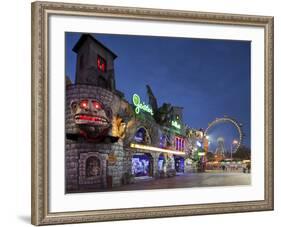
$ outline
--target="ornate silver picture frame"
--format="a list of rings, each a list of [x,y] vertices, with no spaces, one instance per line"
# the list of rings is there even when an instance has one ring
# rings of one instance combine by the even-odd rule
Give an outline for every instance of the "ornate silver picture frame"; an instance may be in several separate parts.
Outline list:
[[[266,16],[241,15],[218,13],[166,10],[160,9],[133,8],[110,6],[59,3],[51,2],[32,2],[32,9],[32,202],[32,224],[39,225],[108,221],[132,219],[155,218],[197,215],[243,212],[273,210],[274,203],[273,170],[273,30],[273,17]],[[50,148],[52,143],[50,135],[50,113],[51,109],[50,98],[52,96],[50,86],[52,78],[50,76],[51,67],[50,60],[50,19],[52,15],[59,16],[89,18],[109,18],[113,20],[169,22],[180,24],[190,23],[196,25],[224,25],[232,27],[253,28],[259,28],[263,30],[263,51],[264,67],[263,78],[264,100],[260,100],[264,115],[264,122],[262,126],[264,132],[263,139],[264,147],[260,147],[258,152],[262,155],[264,162],[263,170],[264,174],[263,183],[263,199],[225,202],[209,202],[174,205],[170,204],[164,205],[138,206],[127,208],[119,207],[104,209],[87,209],[83,210],[75,209],[60,211],[52,211],[51,198],[54,192],[50,190],[51,167]],[[115,162],[116,156],[108,157],[108,161]],[[147,110],[152,111],[149,107],[142,107]],[[132,148],[136,148],[136,144],[131,144]],[[65,87],[62,87],[60,92],[64,92]],[[256,143],[253,136],[251,143]],[[104,59],[100,57],[100,61],[104,62]],[[55,75],[60,76],[64,79],[64,75]],[[141,145],[137,147],[142,150]]]

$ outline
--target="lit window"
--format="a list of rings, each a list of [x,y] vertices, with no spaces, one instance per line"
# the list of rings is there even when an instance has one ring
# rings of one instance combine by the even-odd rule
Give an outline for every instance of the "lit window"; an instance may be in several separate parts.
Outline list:
[[[183,141],[184,140],[180,139],[180,146],[179,150],[181,151],[182,149]]]
[[[106,60],[100,56],[98,54],[97,61],[97,67],[99,71],[106,72]]]
[[[175,149],[179,151],[183,151],[184,149],[185,143],[184,139],[179,137],[175,137]]]

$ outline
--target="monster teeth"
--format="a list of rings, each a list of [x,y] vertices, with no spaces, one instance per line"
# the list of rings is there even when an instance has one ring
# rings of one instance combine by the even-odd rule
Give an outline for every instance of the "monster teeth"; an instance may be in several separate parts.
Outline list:
[[[100,124],[106,124],[109,122],[106,119],[98,117],[93,116],[81,115],[77,115],[76,117],[75,115],[75,120],[80,123],[85,122],[96,122]]]

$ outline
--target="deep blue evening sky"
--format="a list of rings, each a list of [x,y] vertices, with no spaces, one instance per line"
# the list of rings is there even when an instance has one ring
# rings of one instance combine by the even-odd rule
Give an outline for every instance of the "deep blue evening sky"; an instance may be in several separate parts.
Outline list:
[[[115,61],[115,76],[117,89],[124,93],[128,101],[131,101],[132,93],[138,93],[144,101],[148,101],[146,94],[146,83],[150,85],[158,101],[158,106],[165,102],[184,107],[184,120],[190,127],[199,128],[206,128],[209,122],[216,118],[225,115],[231,116],[243,124],[243,129],[245,133],[245,144],[250,146],[250,42],[246,41],[234,41],[180,38],[173,38],[142,36],[114,35],[102,35],[94,34],[94,36],[118,56]],[[80,37],[80,33],[66,33],[66,73],[74,83],[75,76],[76,54],[71,50]]]

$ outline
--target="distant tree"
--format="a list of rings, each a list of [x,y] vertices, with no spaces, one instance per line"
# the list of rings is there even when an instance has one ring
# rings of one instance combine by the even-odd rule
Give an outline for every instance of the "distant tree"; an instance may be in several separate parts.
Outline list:
[[[172,108],[171,104],[167,103],[165,103],[159,108],[158,108],[156,112],[154,117],[155,117],[156,122],[161,125],[169,125],[171,118]]]
[[[244,160],[249,160],[251,157],[251,152],[250,148],[247,147],[242,145],[242,146],[239,147],[237,151],[233,154],[233,158]]]
[[[72,84],[71,78],[70,80],[69,76],[66,75],[65,80],[66,87],[67,86]]]

